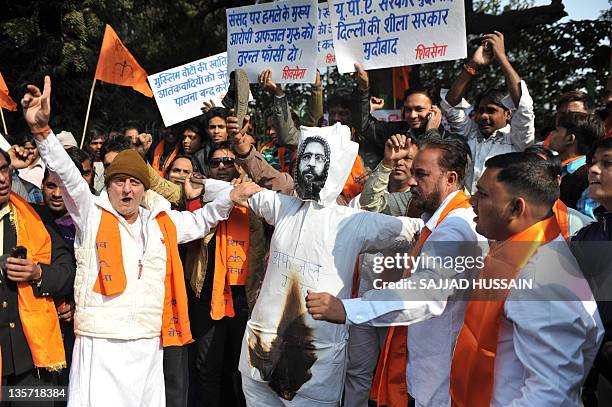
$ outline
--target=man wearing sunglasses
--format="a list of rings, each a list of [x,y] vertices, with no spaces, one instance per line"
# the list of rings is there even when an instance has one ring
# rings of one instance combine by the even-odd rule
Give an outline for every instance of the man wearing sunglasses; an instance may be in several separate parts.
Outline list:
[[[246,208],[238,208],[231,212],[227,221],[222,222],[198,243],[198,250],[189,250],[185,263],[190,289],[188,289],[190,319],[193,337],[196,341],[193,354],[196,370],[192,396],[204,406],[220,406],[230,404],[230,400],[236,400],[236,405],[244,405],[245,401],[241,389],[241,379],[238,366],[242,341],[249,313],[249,306],[254,304],[257,291],[264,272],[265,236],[262,221]],[[230,142],[224,141],[212,145],[208,158],[210,177],[217,180],[231,182],[240,178],[244,170],[236,165]],[[187,209],[194,210],[200,206],[201,199],[187,202]],[[225,371],[231,371],[232,383],[223,383]],[[235,389],[233,394],[223,393],[223,389]],[[228,363],[224,355],[231,355]]]

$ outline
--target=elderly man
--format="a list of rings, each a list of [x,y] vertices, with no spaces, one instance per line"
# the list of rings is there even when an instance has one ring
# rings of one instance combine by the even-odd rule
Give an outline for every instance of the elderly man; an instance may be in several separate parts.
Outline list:
[[[194,213],[171,211],[169,203],[149,189],[148,168],[138,153],[131,150],[120,152],[105,172],[106,191],[95,197],[49,128],[51,80],[45,76],[44,93],[31,84],[22,101],[25,119],[35,137],[44,161],[61,179],[68,212],[78,227],[75,242],[75,253],[78,266],[75,282],[75,331],[76,335],[69,389],[69,406],[165,406],[162,346],[183,345],[192,341],[187,310],[187,300],[182,267],[178,254],[177,244],[201,238],[219,221],[227,218],[233,206],[227,194]],[[234,189],[229,196],[239,197]]]

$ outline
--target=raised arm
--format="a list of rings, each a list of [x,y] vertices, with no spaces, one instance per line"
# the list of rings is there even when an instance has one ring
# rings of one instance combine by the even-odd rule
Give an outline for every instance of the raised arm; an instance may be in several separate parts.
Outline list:
[[[477,74],[480,69],[492,63],[493,55],[491,50],[483,44],[478,47],[470,60],[466,63],[459,76],[456,78],[446,96],[446,102],[451,106],[455,106],[460,102],[471,85],[475,75]]]
[[[391,137],[385,144],[384,158],[378,165],[374,171],[367,179],[360,196],[360,205],[363,209],[374,212],[381,212],[387,207],[386,195],[391,172],[399,160],[409,156],[411,146],[410,139],[403,135],[398,134]]]
[[[264,188],[280,192],[287,195],[292,195],[294,186],[293,180],[289,174],[280,172],[271,166],[255,149],[251,144],[246,141],[246,126],[239,130],[237,120],[233,115],[226,118],[227,124],[228,137],[232,142],[237,155],[237,164],[241,166],[252,180],[259,185]]]
[[[484,35],[484,42],[487,48],[492,51],[494,59],[499,65],[505,78],[506,84],[510,95],[515,106],[518,106],[521,95],[521,87],[520,85],[521,79],[508,60],[505,50],[503,34],[495,30],[494,33]]]
[[[305,114],[302,123],[303,125],[311,127],[317,127],[320,119],[323,117],[323,91],[322,87],[320,73],[317,69],[316,74],[315,82],[311,88],[311,92]]]
[[[36,141],[42,159],[48,169],[57,173],[62,182],[62,190],[66,207],[78,230],[86,224],[88,216],[94,206],[95,197],[91,192],[87,183],[83,178],[57,138],[49,127],[51,96],[51,80],[49,76],[45,76],[45,82],[43,92],[37,87],[33,85],[28,85],[28,91],[24,96],[21,103],[24,111],[24,117]]]
[[[295,149],[297,147],[299,139],[299,131],[293,121],[286,96],[281,88],[272,79],[272,69],[266,69],[259,74],[258,79],[262,89],[269,93],[273,96],[272,119],[276,130],[279,144]]]

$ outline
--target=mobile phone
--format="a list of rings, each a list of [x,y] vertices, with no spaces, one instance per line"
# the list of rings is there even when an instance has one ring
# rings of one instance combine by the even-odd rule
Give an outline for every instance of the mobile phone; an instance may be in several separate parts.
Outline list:
[[[11,255],[11,257],[22,259],[26,259],[27,257],[27,248],[23,246],[17,246],[13,248]]]
[[[433,113],[429,113],[426,117],[427,121],[431,120],[432,116],[433,118]]]

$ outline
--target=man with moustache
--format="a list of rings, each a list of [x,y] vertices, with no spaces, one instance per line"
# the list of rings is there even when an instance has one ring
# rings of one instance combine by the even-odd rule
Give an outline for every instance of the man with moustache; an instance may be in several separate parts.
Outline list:
[[[431,404],[475,407],[580,405],[580,387],[596,354],[602,335],[601,323],[589,286],[567,246],[552,208],[559,195],[557,173],[554,167],[532,154],[508,153],[487,160],[486,169],[479,181],[477,192],[471,199],[476,217],[476,232],[496,242],[485,260],[479,279],[504,278],[530,280],[534,289],[499,291],[475,288],[470,297],[456,342],[451,343],[452,361],[450,372],[450,399],[444,404]],[[415,306],[406,303],[405,308],[381,317],[397,323],[415,322],[410,312]],[[333,313],[330,307],[320,310],[328,320],[342,321],[346,318],[353,321],[348,303],[345,310],[340,303]],[[430,330],[431,347],[436,345],[438,333]],[[421,370],[415,374],[427,376],[431,370]]]
[[[397,406],[407,406],[409,394],[415,401],[417,406],[437,406],[449,404],[449,375],[454,343],[462,324],[465,302],[452,300],[463,294],[448,290],[414,292],[416,301],[403,303],[401,293],[390,290],[372,290],[363,294],[361,298],[340,300],[326,293],[309,294],[307,299],[308,311],[315,320],[341,321],[351,325],[362,324],[373,326],[391,326],[379,363],[371,395],[380,405]],[[463,190],[466,167],[468,162],[468,152],[462,141],[450,139],[431,140],[420,148],[412,164],[412,172],[416,186],[412,187],[413,201],[423,212],[422,218],[425,223],[419,238],[409,254],[414,258],[418,256],[435,257],[482,256],[482,251],[486,249],[486,239],[475,231],[474,213]],[[411,280],[436,279],[450,279],[467,277],[474,271],[469,269],[462,273],[441,267],[426,268],[428,262],[422,262],[412,273]],[[405,325],[419,321],[408,328],[394,325]],[[337,311],[338,319],[330,318]]]

